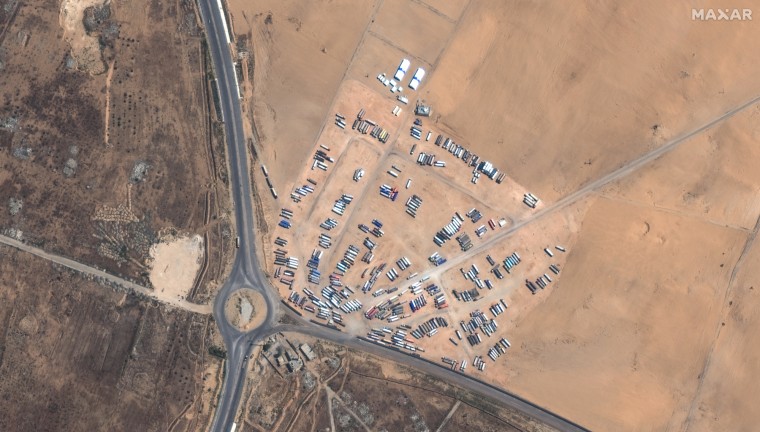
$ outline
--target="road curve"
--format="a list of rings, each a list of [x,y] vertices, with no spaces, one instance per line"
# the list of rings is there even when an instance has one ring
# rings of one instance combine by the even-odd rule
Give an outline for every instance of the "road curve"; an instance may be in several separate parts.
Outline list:
[[[227,350],[224,381],[211,430],[225,432],[231,429],[241,397],[249,351],[254,342],[283,329],[310,335],[365,351],[412,366],[462,387],[490,396],[508,406],[512,407],[561,430],[574,431],[586,431],[582,427],[573,423],[519,397],[429,362],[362,341],[354,337],[313,324],[285,309],[286,313],[303,324],[296,326],[277,326],[275,321],[279,310],[279,295],[276,289],[269,284],[256,255],[255,250],[253,207],[246,144],[242,126],[242,117],[234,69],[223,24],[224,17],[219,9],[217,0],[199,0],[199,8],[205,28],[209,48],[219,89],[220,104],[224,116],[228,153],[229,173],[237,230],[240,240],[240,246],[228,279],[215,298],[213,309],[213,314]],[[228,322],[224,314],[224,304],[232,292],[245,287],[250,287],[262,293],[267,303],[267,316],[265,322],[258,328],[246,333],[240,332]]]
[[[330,341],[341,345],[407,365],[443,381],[492,399],[506,406],[525,414],[538,421],[562,431],[589,431],[586,428],[547,410],[521,397],[465,374],[455,372],[433,361],[416,357],[397,350],[384,347],[358,338],[349,334],[317,325],[280,325],[270,329],[266,335],[282,332],[287,332],[303,334]]]
[[[213,306],[213,315],[227,351],[225,366],[225,380],[216,409],[216,414],[211,428],[215,431],[228,431],[233,422],[241,396],[248,353],[253,342],[259,339],[263,331],[273,326],[279,304],[276,292],[267,288],[266,277],[261,270],[255,250],[253,207],[246,143],[242,126],[242,117],[236,78],[225,31],[224,18],[221,14],[216,0],[199,0],[199,9],[206,32],[209,52],[211,56],[219,90],[219,101],[225,120],[225,135],[227,140],[229,173],[237,235],[241,238],[230,275],[216,296]],[[267,306],[267,318],[262,326],[248,333],[241,332],[229,323],[224,314],[224,304],[233,292],[246,286],[258,291],[264,296]]]

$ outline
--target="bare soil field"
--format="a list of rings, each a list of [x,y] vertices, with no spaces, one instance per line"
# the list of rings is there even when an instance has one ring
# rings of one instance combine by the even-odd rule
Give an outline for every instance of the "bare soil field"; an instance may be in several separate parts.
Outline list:
[[[760,94],[754,66],[759,58],[760,29],[750,21],[717,22],[691,21],[691,4],[651,1],[626,4],[585,2],[585,4],[506,2],[474,2],[465,12],[450,43],[420,93],[433,105],[440,127],[467,138],[467,144],[545,199],[553,200],[678,135],[695,128]]]
[[[249,331],[260,326],[266,318],[266,304],[262,294],[250,288],[245,288],[236,291],[230,296],[225,307],[225,314],[231,323],[243,331]]]
[[[308,152],[319,133],[332,100],[342,80],[356,48],[370,22],[375,6],[373,2],[356,2],[345,0],[325,2],[269,1],[252,3],[240,0],[232,0],[228,2],[236,35],[238,51],[248,53],[248,85],[252,85],[254,95],[243,104],[250,123],[255,123],[256,150],[268,166],[275,188],[290,189],[293,180],[292,173],[302,166],[309,156]]]
[[[332,425],[339,431],[383,430],[392,431],[413,431],[436,430],[445,422],[444,431],[459,431],[462,424],[490,427],[500,431],[522,430],[527,431],[551,430],[545,426],[468,392],[407,368],[403,365],[390,362],[323,341],[295,334],[278,335],[268,340],[254,362],[250,363],[251,370],[245,391],[246,403],[239,418],[239,425],[258,431],[292,431],[329,429]],[[277,357],[285,357],[288,350],[301,358],[303,368],[294,372],[277,365]],[[309,362],[300,350],[301,343],[308,343],[317,357]]]
[[[265,206],[268,225],[275,226],[280,207],[295,209],[293,230],[274,228],[264,249],[271,266],[274,236],[289,239],[288,254],[301,260],[293,290],[309,286],[317,295],[350,243],[361,248],[355,265],[340,279],[367,308],[395,297],[408,314],[408,274],[421,271],[442,288],[451,306],[436,312],[429,294],[426,309],[393,323],[366,320],[359,312],[344,315],[346,332],[362,335],[372,327],[414,326],[434,316],[445,316],[451,326],[433,337],[413,341],[430,360],[446,356],[471,361],[467,370],[593,430],[682,430],[751,429],[757,416],[752,413],[752,383],[756,381],[752,268],[758,256],[754,242],[760,210],[756,143],[760,110],[756,106],[684,142],[679,147],[577,203],[527,226],[482,250],[477,247],[500,232],[489,228],[481,241],[472,231],[492,218],[506,218],[509,229],[536,214],[520,202],[527,191],[540,197],[539,210],[632,160],[694,130],[760,94],[753,65],[758,63],[758,28],[750,22],[703,22],[691,20],[691,6],[675,3],[599,4],[446,2],[390,1],[361,6],[350,25],[342,28],[340,63],[322,62],[316,42],[335,38],[338,30],[276,19],[283,15],[311,23],[341,15],[309,8],[295,12],[291,3],[260,8],[255,14],[232,11],[236,24],[242,14],[253,30],[240,31],[238,48],[253,40],[253,91],[262,162],[276,166],[281,199]],[[258,429],[303,430],[312,428],[363,429],[366,422],[391,430],[402,426],[398,419],[417,415],[401,403],[379,423],[364,415],[380,404],[374,394],[360,400],[351,390],[356,363],[330,362],[326,371],[310,370],[305,380],[288,382],[289,397],[264,402],[255,409],[268,414],[266,423],[247,422]],[[508,174],[503,185],[484,179],[471,184],[472,169],[430,142],[407,136],[417,98],[433,105],[433,117],[423,120],[422,133],[445,134]],[[461,265],[435,270],[426,258],[435,250],[451,260],[462,253],[453,238],[439,250],[431,238],[458,211],[462,214],[474,206],[485,213],[482,221],[463,224],[476,249]],[[511,308],[498,318],[498,330],[476,347],[448,343],[461,319],[504,298]],[[404,105],[375,78],[381,72],[391,75],[404,56],[428,71],[419,92],[403,89],[411,104]],[[349,127],[358,108],[392,131],[386,146],[355,139],[357,132],[332,126],[334,112],[345,115]],[[303,267],[317,244],[318,226],[327,216],[340,220],[320,265],[322,282],[308,286]],[[455,409],[443,430],[510,430],[461,406]],[[476,302],[456,302],[452,292],[474,288],[463,276],[474,263],[496,287],[482,290]],[[524,261],[502,281],[488,271],[487,254],[499,263],[514,250]],[[377,296],[361,293],[363,271],[388,262],[373,289],[399,287],[398,291]],[[308,167],[320,143],[336,161],[326,173]],[[288,199],[293,187],[306,184],[309,178],[317,181],[316,192],[296,204]],[[503,336],[513,345],[494,365],[484,352]],[[384,275],[402,255],[410,258],[414,265],[393,282]],[[424,200],[416,220],[404,213],[403,204],[411,194],[419,194]],[[446,168],[418,167],[414,161],[421,150],[447,163]],[[376,217],[384,223],[385,236],[378,239],[357,230]],[[356,197],[342,217],[329,209],[343,191]],[[554,281],[532,296],[524,283],[548,272]],[[360,261],[364,236],[378,242],[371,266]],[[427,427],[441,423],[442,407],[429,414],[414,406]],[[377,194],[382,183],[400,187],[395,204]],[[488,367],[482,374],[471,367],[473,355],[483,355]],[[317,65],[324,70],[313,87],[306,77]],[[349,177],[362,164],[368,171],[358,184]],[[568,251],[550,257],[542,250],[562,244]],[[398,118],[388,114],[397,104],[404,110]],[[400,170],[398,179],[385,173],[394,165]],[[562,275],[550,274],[548,264],[560,266]],[[266,147],[274,134],[284,145]],[[283,162],[282,154],[303,156]],[[282,413],[293,409],[301,414],[289,417]],[[282,112],[297,114],[297,124]],[[274,363],[259,362],[262,371]]]
[[[370,28],[370,32],[390,45],[397,47],[409,56],[421,59],[428,65],[435,64],[446,43],[446,38],[441,36],[451,33],[455,22],[445,15],[438,13],[427,5],[409,0],[384,0]]]
[[[579,239],[565,264],[562,278],[550,297],[515,323],[511,334],[517,341],[510,351],[504,375],[493,378],[495,382],[585,426],[595,430],[680,429],[698,384],[704,361],[721,319],[720,312],[733,266],[741,252],[748,233],[715,225],[695,218],[601,198],[590,209],[583,223]]]
[[[753,229],[760,213],[760,202],[756,198],[760,189],[760,171],[756,168],[760,155],[760,151],[755,144],[760,136],[760,106],[756,105],[716,127],[685,142],[673,151],[631,176],[609,185],[604,191],[605,195],[707,220],[713,223],[743,229]]]
[[[192,237],[167,238],[154,245],[151,249],[152,268],[150,276],[151,281],[157,293],[168,298],[184,298],[192,287],[197,273],[202,263],[204,245],[202,237],[197,235]]]
[[[743,254],[739,259],[722,256],[714,261],[730,271],[730,281],[722,286],[722,296],[710,306],[719,316],[703,330],[710,338],[705,346],[707,354],[699,359],[696,391],[684,394],[684,400],[690,404],[680,412],[674,427],[692,430],[734,430],[751,429],[755,421],[754,410],[746,404],[749,383],[754,382],[758,374],[753,360],[755,347],[753,300],[757,254],[755,236],[759,211],[756,197],[760,184],[754,165],[757,158],[754,143],[758,135],[757,119],[759,107],[755,106],[720,125],[686,142],[679,148],[632,176],[609,186],[603,193],[610,198],[623,201],[618,205],[645,206],[689,218],[697,218],[712,225],[730,228],[749,237],[749,243],[735,248],[732,252]],[[697,237],[701,239],[709,234],[699,231]]]
[[[119,3],[69,0],[63,2],[5,2],[15,7],[13,14],[0,16],[2,80],[0,91],[0,163],[9,175],[0,177],[0,232],[149,285],[149,250],[163,230],[178,230],[203,236],[207,252],[201,272],[205,282],[193,288],[190,297],[204,302],[209,296],[208,282],[220,277],[223,245],[231,235],[226,190],[223,146],[221,130],[209,120],[207,61],[194,3],[185,0],[175,4],[147,3],[143,6]]]
[[[439,15],[443,15],[447,18],[454,21],[458,20],[461,15],[470,2],[470,0],[444,0],[440,1],[429,1],[425,2],[421,1],[418,2],[429,8]]]
[[[0,429],[18,431],[60,430],[87,431],[116,429],[195,431],[204,429],[210,423],[212,404],[203,396],[217,390],[213,386],[221,364],[208,354],[210,330],[213,326],[207,317],[171,309],[124,294],[12,248],[0,247],[0,404]]]
[[[722,304],[720,324],[713,323],[713,329],[706,329],[709,335],[711,330],[715,331],[716,339],[712,342],[711,353],[704,361],[705,370],[699,375],[697,391],[689,411],[689,417],[684,424],[688,426],[688,430],[700,431],[727,430],[752,430],[760,419],[750,396],[755,394],[755,384],[760,374],[758,359],[758,334],[757,329],[760,324],[757,291],[760,287],[757,269],[760,262],[760,246],[755,238],[738,265],[732,278],[730,290]]]

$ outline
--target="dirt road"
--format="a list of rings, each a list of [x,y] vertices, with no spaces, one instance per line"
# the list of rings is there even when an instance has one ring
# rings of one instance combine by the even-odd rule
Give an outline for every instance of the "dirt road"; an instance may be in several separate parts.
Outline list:
[[[167,305],[200,314],[206,315],[211,313],[211,305],[199,305],[191,303],[183,299],[171,298],[164,298],[156,294],[153,290],[110,274],[102,270],[91,267],[73,260],[49,253],[14,239],[0,235],[0,243],[23,251],[82,273],[96,277],[118,285],[137,293],[156,300]]]

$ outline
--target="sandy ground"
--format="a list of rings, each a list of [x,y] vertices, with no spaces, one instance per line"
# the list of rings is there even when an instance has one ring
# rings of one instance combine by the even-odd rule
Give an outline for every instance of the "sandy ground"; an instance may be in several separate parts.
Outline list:
[[[440,36],[451,33],[455,23],[443,14],[439,14],[422,3],[412,2],[405,0],[384,0],[370,28],[370,32],[384,40],[390,45],[398,47],[412,56],[417,57],[428,64],[434,64],[437,60],[446,43],[446,39]]]
[[[293,179],[291,173],[301,167],[309,156],[308,150],[319,133],[331,102],[365,28],[370,22],[370,16],[375,6],[373,2],[356,2],[349,0],[322,2],[278,1],[251,2],[240,0],[232,0],[228,3],[238,38],[246,40],[255,60],[251,77],[255,94],[247,106],[251,119],[255,118],[260,153],[266,161],[275,187],[282,191],[291,187]]]
[[[731,226],[740,229],[753,229],[760,211],[760,202],[757,198],[760,187],[760,171],[756,168],[760,153],[756,143],[760,137],[760,106],[755,106],[715,128],[688,141],[671,153],[659,159],[645,169],[606,188],[604,194],[624,200],[637,202],[665,210],[686,214],[705,219],[719,225]]]
[[[561,281],[549,298],[516,324],[511,336],[516,340],[508,356],[506,373],[494,381],[593,430],[651,430],[678,429],[684,420],[720,316],[720,307],[731,271],[731,264],[737,260],[747,233],[712,224],[698,219],[635,205],[624,205],[612,200],[600,199],[591,208],[584,221],[579,240],[567,261]]]
[[[727,295],[722,310],[723,319],[719,325],[714,325],[713,329],[717,329],[717,338],[711,347],[712,355],[707,358],[705,363],[706,371],[700,375],[698,391],[690,409],[689,430],[698,431],[731,430],[753,430],[760,420],[752,395],[756,394],[756,385],[760,372],[760,364],[758,352],[759,340],[757,329],[760,324],[758,292],[760,288],[760,275],[756,272],[760,261],[760,246],[755,239],[736,272],[730,291]]]
[[[266,318],[266,303],[263,297],[259,292],[246,288],[234,292],[227,301],[225,308],[225,312],[231,323],[243,331],[249,331],[261,325]]]
[[[152,260],[152,264],[149,277],[158,297],[175,298],[184,298],[192,287],[201,265],[201,259],[203,255],[203,238],[197,234],[191,237],[181,237],[165,239],[151,247],[150,255]]]
[[[583,2],[569,6],[562,2],[472,2],[460,21],[455,34],[421,92],[433,105],[442,127],[459,132],[476,149],[510,172],[520,184],[530,185],[538,195],[552,200],[611,170],[627,160],[704,123],[760,93],[754,66],[760,58],[758,47],[760,28],[752,22],[692,22],[690,3],[649,1],[626,4]],[[698,7],[727,7],[726,2],[702,2]]]
[[[330,75],[317,96],[302,77],[320,63],[310,44],[296,43],[293,35],[308,28],[313,42],[336,36],[338,30],[312,27],[319,13],[310,8],[294,13],[291,4],[245,18],[260,34],[250,34],[259,71],[254,81],[259,132],[267,143],[274,137],[306,137],[305,129],[314,130],[316,139],[291,140],[284,150],[309,157],[319,143],[329,146],[338,163],[325,174],[266,150],[263,160],[288,170],[279,183],[301,185],[310,177],[318,181],[317,192],[296,205],[287,200],[289,186],[277,206],[295,210],[294,230],[274,229],[274,235],[289,239],[289,253],[304,262],[317,244],[318,224],[328,216],[341,220],[320,267],[324,280],[350,243],[359,246],[365,235],[355,227],[376,217],[385,223],[386,236],[378,240],[377,259],[369,266],[357,262],[343,280],[352,287],[362,284],[362,270],[408,255],[414,266],[392,284],[383,274],[374,289],[405,285],[408,272],[429,269],[425,258],[436,249],[430,238],[456,212],[478,206],[487,218],[505,217],[514,223],[534,214],[520,203],[524,191],[536,193],[545,206],[635,158],[693,130],[760,94],[760,83],[754,79],[759,28],[751,22],[693,22],[688,4],[651,2],[623,4],[505,3],[451,1],[438,4],[393,0],[355,11],[358,18],[342,31],[342,69],[328,62],[314,83]],[[444,287],[451,306],[441,313],[428,308],[401,322],[413,325],[439,313],[455,325],[468,313],[504,298],[511,308],[499,318],[498,335],[473,348],[449,344],[452,328],[421,342],[430,358],[446,354],[458,359],[481,355],[503,335],[513,346],[495,365],[487,359],[486,379],[594,430],[752,430],[757,419],[752,409],[752,383],[757,381],[753,276],[750,272],[760,253],[752,242],[740,258],[760,212],[760,178],[756,169],[759,109],[753,106],[736,117],[685,142],[680,147],[585,200],[524,229],[462,265],[485,267],[486,253],[500,261],[515,249],[525,260],[514,274],[501,281],[477,303],[455,303],[450,290],[472,288],[456,267],[429,280]],[[392,72],[403,56],[429,72],[418,92],[404,89],[412,104],[418,97],[433,105],[433,117],[423,120],[423,130],[452,137],[509,174],[505,184],[469,184],[470,170],[431,143],[413,141],[408,135],[410,105],[398,120],[391,118],[392,138],[387,147],[350,139],[357,134],[332,127],[334,111],[346,115],[349,125],[359,107],[366,108],[374,120],[400,103],[374,77]],[[551,261],[563,269],[550,287],[532,297],[522,283],[546,272]],[[448,162],[444,170],[415,166],[411,145]],[[412,193],[422,194],[424,205],[414,223],[403,211],[403,201]],[[342,191],[357,196],[343,217],[334,216],[329,209]],[[356,334],[388,323],[366,321],[358,313],[349,318],[347,330]],[[392,203],[376,194],[381,183],[401,185],[400,202]],[[282,16],[309,18],[288,37],[282,27]],[[290,103],[283,82],[302,100],[297,110],[276,110],[273,105]],[[541,249],[563,243],[569,251],[550,260]],[[303,121],[290,136],[275,132],[296,116]],[[361,163],[369,170],[359,185],[352,184],[350,173]],[[367,308],[391,296],[356,295]],[[453,240],[439,250],[448,258],[461,253]],[[398,180],[384,173],[392,164],[402,169]],[[303,269],[299,269],[294,289],[306,286]],[[463,228],[478,245],[472,222]],[[304,72],[281,59],[306,64]],[[274,71],[286,71],[281,81],[271,78]],[[339,89],[332,104],[327,103],[331,89]],[[402,187],[407,178],[414,179],[409,192]],[[267,215],[273,227],[277,223],[276,211]],[[339,69],[347,78],[339,88]],[[703,7],[726,7],[713,1]]]
[[[64,0],[61,2],[60,17],[60,24],[64,31],[64,36],[71,46],[71,54],[78,62],[80,68],[93,74],[99,74],[105,72],[105,65],[101,58],[98,38],[87,34],[82,22],[86,8],[103,4],[101,0]]]
[[[743,233],[755,229],[760,209],[756,194],[760,188],[760,180],[754,167],[757,159],[755,143],[760,131],[757,125],[758,108],[754,107],[725,123],[687,142],[680,148],[630,178],[608,187],[604,193],[615,199],[659,209],[664,212],[698,218],[716,226],[724,226]],[[753,359],[757,357],[754,329],[757,317],[753,310],[755,277],[753,273],[758,259],[757,243],[753,240],[746,248],[741,259],[731,259],[721,256],[718,262],[733,273],[726,292],[711,307],[720,312],[720,319],[712,322],[705,331],[712,338],[706,343],[707,355],[696,360],[701,362],[696,391],[684,394],[684,400],[689,401],[688,418],[682,424],[690,430],[751,430],[756,422],[755,410],[746,403],[753,392],[750,388],[758,375]],[[698,237],[702,238],[709,235],[700,231]],[[736,251],[741,252],[744,244],[737,246]],[[674,226],[675,230],[682,231],[682,227]]]

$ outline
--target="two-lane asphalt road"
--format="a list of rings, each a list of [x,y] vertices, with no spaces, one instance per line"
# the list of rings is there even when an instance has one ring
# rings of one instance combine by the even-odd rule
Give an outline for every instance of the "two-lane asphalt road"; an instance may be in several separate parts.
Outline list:
[[[490,387],[465,376],[415,358],[362,341],[349,335],[309,323],[285,308],[284,312],[301,322],[299,326],[277,326],[276,321],[280,304],[278,291],[269,285],[255,251],[255,244],[252,193],[246,143],[242,126],[242,117],[236,78],[224,25],[224,18],[216,0],[199,0],[199,6],[206,33],[209,48],[219,89],[220,102],[225,121],[231,191],[235,209],[236,225],[240,243],[231,273],[216,297],[213,307],[213,314],[227,350],[225,377],[212,428],[216,432],[228,432],[234,422],[244,383],[247,359],[253,343],[273,333],[284,330],[308,334],[338,343],[346,345],[413,366],[460,386],[491,397],[538,420],[562,430],[581,431],[585,429],[573,423],[509,393]],[[259,328],[246,333],[240,332],[225,318],[224,307],[227,300],[234,291],[246,287],[254,289],[263,294],[267,304],[267,318]]]
[[[254,226],[252,196],[246,144],[242,124],[242,118],[234,67],[232,63],[224,24],[216,0],[199,0],[199,6],[207,36],[208,48],[211,56],[218,85],[220,102],[225,120],[225,135],[227,140],[229,171],[229,178],[234,206],[237,232],[240,239],[240,247],[236,255],[232,270],[226,282],[216,296],[213,307],[213,314],[227,350],[225,380],[217,407],[212,431],[228,431],[233,423],[241,395],[248,352],[252,343],[260,338],[262,333],[274,325],[278,305],[277,292],[267,288],[266,276],[261,271],[255,249]],[[247,287],[261,292],[267,303],[267,318],[262,326],[248,333],[239,332],[225,317],[224,308],[226,301],[233,291]]]

